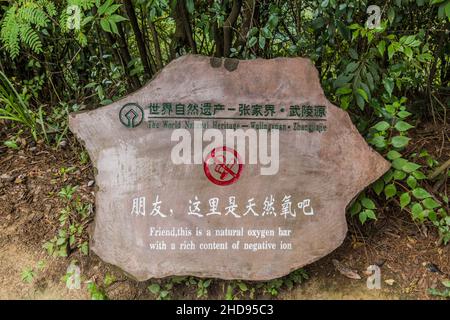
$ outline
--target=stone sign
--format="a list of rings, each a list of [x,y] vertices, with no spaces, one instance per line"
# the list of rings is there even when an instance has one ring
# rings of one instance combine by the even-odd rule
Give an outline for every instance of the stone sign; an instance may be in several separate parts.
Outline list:
[[[285,275],[328,254],[340,245],[345,237],[347,229],[345,214],[346,207],[357,194],[387,171],[390,164],[368,146],[352,123],[347,113],[330,103],[325,97],[318,78],[318,74],[310,60],[299,58],[243,61],[187,55],[173,61],[143,88],[110,105],[95,110],[70,114],[70,128],[87,149],[96,170],[96,215],[91,244],[92,250],[105,261],[118,266],[138,280],[175,275],[189,275],[230,279],[267,280]]]

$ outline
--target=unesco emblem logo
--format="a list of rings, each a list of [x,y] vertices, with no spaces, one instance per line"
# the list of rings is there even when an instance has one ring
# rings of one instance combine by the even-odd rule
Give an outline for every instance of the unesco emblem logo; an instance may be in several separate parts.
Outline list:
[[[124,105],[121,109],[119,114],[119,118],[122,124],[127,127],[130,128],[134,128],[138,126],[142,123],[144,116],[144,112],[143,110],[138,104],[134,103],[129,103]]]

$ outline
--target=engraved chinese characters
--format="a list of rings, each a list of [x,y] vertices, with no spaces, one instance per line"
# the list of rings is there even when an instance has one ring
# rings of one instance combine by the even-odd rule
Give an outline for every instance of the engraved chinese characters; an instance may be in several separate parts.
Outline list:
[[[188,55],[174,60],[143,88],[108,106],[91,111],[70,115],[70,128],[85,145],[97,170],[97,182],[95,227],[92,236],[92,248],[103,260],[118,266],[139,280],[172,275],[191,275],[232,279],[262,280],[276,278],[326,255],[341,244],[347,231],[345,210],[350,201],[365,187],[382,175],[390,167],[384,159],[368,147],[344,111],[331,104],[324,96],[315,68],[308,59],[285,59],[240,61],[232,72],[222,67],[213,68],[208,57]]]

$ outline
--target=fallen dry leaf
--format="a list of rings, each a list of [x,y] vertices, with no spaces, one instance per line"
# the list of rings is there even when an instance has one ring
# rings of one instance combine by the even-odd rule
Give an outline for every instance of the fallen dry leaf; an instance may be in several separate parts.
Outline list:
[[[385,283],[391,286],[395,283],[395,280],[393,279],[388,279],[384,281]]]
[[[355,271],[347,267],[334,258],[332,261],[332,262],[335,267],[340,273],[348,278],[352,279],[359,280],[361,279],[360,275]]]

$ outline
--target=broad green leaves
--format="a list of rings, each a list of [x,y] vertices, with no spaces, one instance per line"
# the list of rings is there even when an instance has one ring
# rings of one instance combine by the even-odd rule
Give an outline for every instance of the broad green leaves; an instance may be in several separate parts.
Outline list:
[[[371,209],[376,209],[375,204],[371,199],[367,198],[363,198],[361,201],[361,205],[362,204],[364,208]]]
[[[423,199],[431,197],[431,195],[424,189],[419,187],[412,190],[412,193],[415,198],[419,199]]]
[[[402,148],[406,146],[411,139],[407,137],[403,136],[396,136],[392,138],[391,143],[395,148]]]
[[[392,183],[385,186],[384,193],[386,197],[386,199],[388,199],[395,196],[397,192],[397,188],[396,188],[395,184]]]
[[[100,17],[100,25],[103,30],[107,32],[112,33],[119,34],[117,26],[117,23],[128,20],[122,16],[114,13],[119,9],[122,4],[114,4],[114,0],[108,0],[98,7],[97,15]]]
[[[385,131],[390,128],[390,124],[388,122],[384,121],[381,121],[377,123],[374,127],[377,131]]]
[[[376,220],[376,216],[375,212],[376,208],[374,201],[369,198],[368,198],[363,194],[361,194],[353,204],[350,209],[349,211],[352,217],[353,216],[358,215],[359,220],[363,224],[368,220],[366,219]]]
[[[413,126],[406,122],[401,120],[402,121],[398,121],[395,125],[395,130],[396,128],[399,132],[403,132],[408,130],[412,128],[413,128]]]
[[[279,18],[278,14],[279,10],[273,5],[270,10],[271,12],[266,24],[262,27],[258,28],[257,27],[253,27],[249,30],[247,38],[248,39],[247,43],[247,47],[251,48],[258,44],[258,47],[262,50],[264,50],[270,41],[271,42],[274,38],[274,33],[276,32],[279,22]]]
[[[411,201],[411,198],[408,192],[403,193],[400,197],[400,205],[402,209],[406,207]]]

